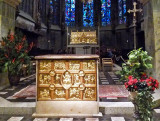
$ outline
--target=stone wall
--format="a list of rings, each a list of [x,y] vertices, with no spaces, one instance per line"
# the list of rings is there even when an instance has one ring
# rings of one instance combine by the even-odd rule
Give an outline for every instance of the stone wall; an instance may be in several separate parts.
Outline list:
[[[0,1],[0,41],[2,37],[6,36],[9,30],[10,30],[14,31],[15,23],[15,8],[12,6],[11,6],[5,2],[4,1]]]
[[[151,71],[153,72],[153,76],[157,79],[160,80],[160,70],[159,72],[160,64],[160,57],[159,59],[160,53],[160,6],[159,8],[160,4],[160,1],[158,0],[151,0],[144,4],[143,12],[144,10],[144,25],[145,37],[146,49],[153,58],[153,63],[154,67]]]

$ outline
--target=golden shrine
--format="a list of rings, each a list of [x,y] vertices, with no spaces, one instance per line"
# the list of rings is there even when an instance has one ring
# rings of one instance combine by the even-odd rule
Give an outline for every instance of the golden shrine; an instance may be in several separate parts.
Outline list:
[[[97,89],[98,83],[98,76],[97,61],[99,57],[96,55],[87,55],[83,56],[77,55],[47,55],[43,56],[37,56],[36,69],[37,92],[36,113],[32,115],[36,117],[43,116],[64,116],[69,115],[71,114],[76,116],[81,115],[87,115],[91,116],[99,113],[99,108],[98,103],[99,105],[98,92],[98,87]],[[86,111],[86,107],[87,105],[87,109]]]
[[[97,38],[96,31],[90,31],[86,32],[82,31],[84,32],[80,32],[76,31],[78,32],[73,32],[71,31],[70,45],[71,44],[97,44],[98,42]]]

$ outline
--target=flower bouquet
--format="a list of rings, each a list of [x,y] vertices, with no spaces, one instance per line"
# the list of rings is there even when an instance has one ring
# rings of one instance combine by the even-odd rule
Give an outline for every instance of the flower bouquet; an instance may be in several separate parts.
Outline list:
[[[26,35],[25,37],[21,32],[17,32],[14,34],[10,32],[9,32],[7,37],[2,37],[3,41],[1,42],[2,48],[1,47],[2,54],[0,58],[1,64],[1,68],[4,67],[6,67],[3,69],[8,71],[8,77],[11,85],[17,85],[20,79],[20,75],[23,63],[24,64],[29,64],[30,62],[30,57],[28,56],[28,52],[32,49],[33,45],[33,42],[28,45],[28,43],[26,39]]]

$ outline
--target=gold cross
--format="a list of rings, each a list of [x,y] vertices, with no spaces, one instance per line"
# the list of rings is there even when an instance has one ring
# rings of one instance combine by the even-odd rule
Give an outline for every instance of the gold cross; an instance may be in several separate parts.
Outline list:
[[[134,6],[133,10],[130,10],[129,8],[128,13],[133,13],[133,20],[134,34],[134,49],[136,49],[136,43],[137,45],[136,36],[136,12],[142,12],[142,9],[137,9],[136,7],[137,3],[135,2],[133,2],[133,6]]]
[[[129,8],[128,13],[133,13],[134,18],[136,18],[136,12],[142,12],[142,9],[137,9],[136,7],[137,3],[135,2],[133,2],[134,9],[132,10],[130,10]]]

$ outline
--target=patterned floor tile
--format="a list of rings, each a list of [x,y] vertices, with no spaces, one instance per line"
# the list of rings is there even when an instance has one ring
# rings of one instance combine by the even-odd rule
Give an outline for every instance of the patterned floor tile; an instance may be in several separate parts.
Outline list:
[[[125,121],[124,117],[111,117],[111,121]]]
[[[62,118],[58,121],[73,121],[73,118]]]
[[[32,121],[47,121],[49,119],[47,118],[36,118]]]
[[[86,118],[86,120],[84,121],[99,121],[99,119],[97,118]]]
[[[22,117],[11,117],[11,118],[6,121],[20,121],[24,118]]]
[[[9,92],[0,92],[0,95],[4,95],[8,93]]]

